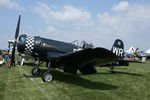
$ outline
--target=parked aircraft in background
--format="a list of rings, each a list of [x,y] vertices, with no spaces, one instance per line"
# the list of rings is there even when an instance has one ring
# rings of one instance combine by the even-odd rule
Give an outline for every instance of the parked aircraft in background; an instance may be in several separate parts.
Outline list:
[[[133,47],[130,48],[130,49],[126,51],[126,57],[131,59],[135,60],[139,59],[137,60],[141,59],[141,62],[145,62],[148,56],[149,58],[150,56],[150,50],[144,51],[146,52],[142,51],[139,51],[139,48],[136,48],[136,49]]]
[[[141,58],[142,62],[145,62],[148,56],[149,58],[150,56],[150,50],[144,51],[146,52],[142,51],[137,51],[138,49],[138,47],[136,51],[134,51],[134,53],[137,57]]]
[[[143,52],[145,51],[140,51],[135,53],[137,56],[142,57],[146,57],[150,56],[150,50],[146,50],[148,51]]]

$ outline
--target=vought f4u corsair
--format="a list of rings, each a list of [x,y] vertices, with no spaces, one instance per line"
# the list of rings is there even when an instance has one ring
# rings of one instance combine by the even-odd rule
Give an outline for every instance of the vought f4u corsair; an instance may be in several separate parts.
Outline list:
[[[28,54],[37,59],[38,59],[38,62],[36,67],[32,69],[32,75],[39,75],[40,73],[39,65],[40,61],[43,61],[47,63],[48,70],[42,75],[42,79],[44,82],[48,82],[53,80],[53,77],[51,72],[51,68],[60,68],[64,70],[64,72],[70,73],[72,74],[76,74],[78,69],[82,74],[92,74],[97,72],[94,66],[94,65],[98,65],[102,67],[107,66],[111,67],[112,71],[113,70],[113,66],[120,65],[127,65],[126,62],[123,61],[122,58],[124,54],[124,46],[122,41],[118,39],[115,42],[113,46],[111,51],[104,48],[98,47],[94,48],[92,44],[89,44],[83,41],[81,46],[76,45],[72,43],[68,43],[54,40],[44,38],[37,36],[32,37],[24,34],[20,35],[19,37],[19,31],[21,15],[19,15],[19,17],[15,35],[15,39],[13,42],[13,47],[11,61],[10,67],[15,65],[15,48],[17,47],[18,52]]]

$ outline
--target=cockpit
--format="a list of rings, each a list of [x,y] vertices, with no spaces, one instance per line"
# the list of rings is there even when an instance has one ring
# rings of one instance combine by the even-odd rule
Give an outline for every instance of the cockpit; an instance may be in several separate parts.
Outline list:
[[[75,45],[79,48],[84,48],[82,49],[89,48],[93,48],[94,47],[92,43],[88,43],[84,41],[83,40],[80,44],[78,40],[74,40],[76,41],[70,42]]]

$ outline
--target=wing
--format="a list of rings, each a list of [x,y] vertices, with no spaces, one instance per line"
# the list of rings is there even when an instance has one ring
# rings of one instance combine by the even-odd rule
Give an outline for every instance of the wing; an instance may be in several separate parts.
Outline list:
[[[117,60],[117,56],[109,50],[108,50],[104,48],[90,48],[82,50],[75,52],[71,53],[60,56],[52,60],[57,63],[59,63],[65,65],[70,65],[79,66],[81,67],[87,64],[91,64],[92,63],[96,64],[103,65],[109,64]]]

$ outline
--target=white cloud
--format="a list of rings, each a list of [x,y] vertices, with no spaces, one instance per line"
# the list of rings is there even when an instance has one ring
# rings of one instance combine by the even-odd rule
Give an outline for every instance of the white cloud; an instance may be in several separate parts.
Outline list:
[[[46,28],[46,32],[49,33],[55,33],[59,31],[57,30],[56,30],[54,26],[49,26]]]
[[[115,25],[119,23],[120,22],[120,18],[117,16],[110,16],[108,12],[104,12],[104,14],[98,14],[98,20],[100,23],[100,24],[105,26],[105,25],[109,28],[114,28],[115,30]]]
[[[35,12],[43,18],[46,22],[47,23],[61,23],[61,22],[70,24],[72,26],[92,26],[93,24],[92,18],[90,12],[85,11],[81,9],[76,8],[70,5],[63,6],[65,7],[59,11],[55,11],[51,9],[48,5],[40,2],[39,1],[37,5],[34,9],[34,13]]]
[[[118,5],[114,5],[112,8],[113,11],[126,11],[128,9],[129,5],[130,4],[126,1],[124,1],[120,2]]]
[[[135,4],[137,5],[131,5],[128,10],[128,11],[123,13],[117,12],[112,15],[111,15],[107,12],[106,12],[102,14],[98,14],[98,20],[100,24],[100,27],[103,28],[107,28],[107,29],[112,31],[112,32],[116,31],[114,32],[126,33],[124,32],[128,33],[135,32],[133,33],[137,32],[140,33],[140,32],[148,30],[147,28],[150,27],[150,5],[139,5]]]
[[[43,29],[43,33],[50,33],[48,34],[40,34],[40,36],[49,37],[52,39],[56,39],[64,41],[72,41],[77,39],[81,41],[82,40],[89,40],[97,46],[101,46],[103,47],[110,48],[115,39],[118,38],[122,39],[125,43],[125,47],[126,49],[132,45],[136,47],[136,46],[141,47],[147,47],[148,43],[144,41],[149,41],[150,33],[149,26],[150,28],[150,4],[133,4],[135,3],[129,4],[130,3],[123,1],[125,2],[121,2],[116,5],[112,6],[113,7],[109,10],[110,12],[105,11],[104,13],[99,13],[97,16],[98,20],[99,21],[95,20],[95,27],[88,27],[93,25],[93,20],[90,12],[88,12],[82,9],[79,9],[75,7],[67,5],[63,7],[63,9],[58,10],[57,6],[53,8],[52,7],[40,2],[37,5],[34,9],[34,12],[43,18],[48,25],[49,25],[47,28]],[[54,23],[55,24],[60,25],[56,27],[60,30],[56,30]],[[68,30],[64,30],[65,27]],[[54,33],[56,34],[51,34]]]
[[[24,27],[27,29],[31,30],[33,27],[30,25],[25,25]]]
[[[0,0],[0,9],[10,9],[14,8],[24,10],[24,8],[20,7],[18,3],[16,2],[14,2],[10,0]]]
[[[54,9],[58,8],[54,5],[49,6]]]
[[[45,27],[47,28],[38,28],[37,31],[38,33],[33,32],[36,33],[33,35],[39,35],[39,36],[47,38],[50,37],[50,39],[55,39],[56,37],[60,37],[62,32],[59,32],[59,30],[57,30],[54,26],[50,25],[50,26]]]
[[[138,43],[141,47],[145,45],[146,48],[146,44],[143,44],[142,42],[145,38],[145,41],[149,41],[148,40],[147,36],[148,38],[150,35],[150,29],[149,31],[150,23],[150,4],[135,4],[129,5],[128,3],[128,10],[127,10],[123,12],[112,12],[110,13],[106,12],[102,14],[98,14],[98,16],[99,26],[97,28],[101,33],[109,36],[115,36],[115,37],[124,39],[128,44],[133,45]]]

